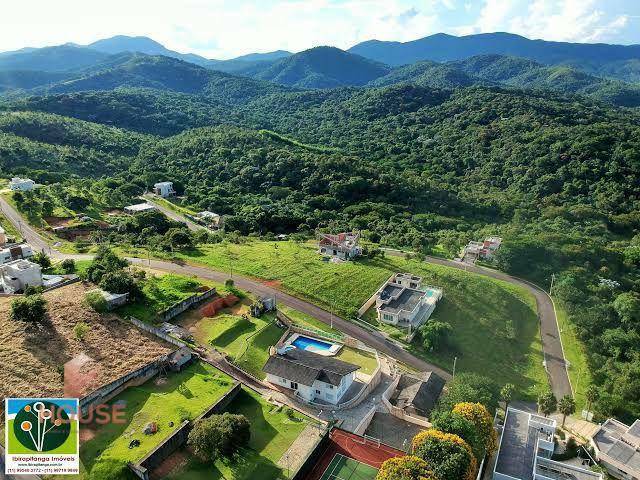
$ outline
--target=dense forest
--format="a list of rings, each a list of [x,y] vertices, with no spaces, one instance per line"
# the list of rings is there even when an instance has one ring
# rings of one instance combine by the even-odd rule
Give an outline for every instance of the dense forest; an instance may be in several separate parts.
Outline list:
[[[588,92],[573,88],[550,90],[542,79],[533,91],[526,82],[504,80],[518,78],[511,70],[523,62],[493,58],[449,65],[426,62],[402,70],[391,70],[364,59],[368,71],[379,78],[368,86],[304,90],[212,71],[176,59],[138,55],[109,56],[109,69],[87,69],[82,77],[22,95],[8,96],[0,104],[0,171],[4,177],[21,173],[47,185],[43,200],[24,195],[22,206],[44,216],[61,207],[79,213],[91,208],[120,208],[159,180],[173,180],[188,207],[224,213],[227,235],[312,234],[314,230],[361,229],[367,240],[384,245],[455,256],[467,241],[496,233],[505,239],[496,262],[501,269],[530,279],[546,287],[555,274],[554,294],[561,300],[588,351],[591,374],[602,391],[596,408],[601,415],[640,416],[640,151],[640,114],[636,109],[620,108],[586,97]],[[134,244],[166,249],[187,248],[193,245],[177,224],[147,217],[118,225],[114,234]],[[275,60],[267,77],[304,88],[313,76],[307,60],[293,56]],[[539,80],[556,73],[531,61],[527,63]],[[357,80],[360,84],[371,82],[371,74]],[[220,240],[200,237],[197,242]]]

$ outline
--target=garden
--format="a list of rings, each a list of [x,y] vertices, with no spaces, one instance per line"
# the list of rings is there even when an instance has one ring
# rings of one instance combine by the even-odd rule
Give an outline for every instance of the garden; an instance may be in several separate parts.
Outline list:
[[[250,479],[271,480],[287,477],[291,474],[281,460],[284,454],[307,426],[315,423],[313,420],[289,408],[270,404],[258,394],[244,387],[226,410],[230,413],[239,414],[249,419],[251,434],[248,447],[231,458],[217,460],[212,463],[200,462],[186,450],[176,453],[173,458],[168,459],[174,468],[165,478],[169,480],[241,480]]]

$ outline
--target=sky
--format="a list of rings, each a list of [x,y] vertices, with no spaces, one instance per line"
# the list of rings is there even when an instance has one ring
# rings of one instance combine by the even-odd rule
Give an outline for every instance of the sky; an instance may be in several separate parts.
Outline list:
[[[253,0],[1,0],[0,51],[61,44],[71,42],[82,44],[119,34],[149,36],[173,50],[185,53],[196,53],[208,58],[225,59],[252,52],[265,52],[281,49],[295,52],[321,45],[330,45],[345,49],[369,39],[407,41],[441,32],[457,35],[503,31],[519,34],[531,38],[576,42],[600,42],[626,44],[640,44],[640,0]]]

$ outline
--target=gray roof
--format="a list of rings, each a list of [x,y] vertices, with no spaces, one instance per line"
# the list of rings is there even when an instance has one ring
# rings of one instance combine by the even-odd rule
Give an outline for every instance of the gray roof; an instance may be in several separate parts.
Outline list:
[[[529,428],[529,414],[518,410],[509,409],[505,420],[500,447],[495,468],[496,472],[521,480],[531,480],[533,477],[533,469],[536,450],[536,442],[538,437],[537,430]]]
[[[640,472],[640,450],[626,442],[637,440],[637,433],[640,428],[640,424],[638,420],[630,427],[618,421],[609,418],[602,426],[593,438],[594,442],[601,453],[629,467],[629,471]]]
[[[413,311],[425,294],[423,291],[406,288],[404,290],[397,299],[392,299],[388,304],[380,306],[380,310],[392,313],[398,313],[402,310],[409,311]]]
[[[339,385],[343,377],[359,369],[359,366],[304,350],[293,348],[282,354],[277,354],[270,356],[262,370],[266,373],[272,374],[308,386],[312,386],[315,379],[335,386]]]
[[[402,406],[399,404],[411,405],[423,415],[428,415],[434,408],[443,389],[446,381],[433,372],[427,372],[423,379],[418,378],[410,375],[403,374],[398,382],[396,398],[396,406]]]
[[[405,287],[397,285],[389,283],[388,282],[380,293],[380,297],[383,301],[395,295],[401,290]]]

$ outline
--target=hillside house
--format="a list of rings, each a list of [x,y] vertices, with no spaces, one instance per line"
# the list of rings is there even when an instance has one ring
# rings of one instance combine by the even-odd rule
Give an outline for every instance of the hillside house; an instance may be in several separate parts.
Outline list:
[[[433,372],[428,372],[414,375],[403,373],[400,378],[396,389],[389,400],[395,406],[402,409],[410,415],[416,415],[427,417],[436,405],[445,385],[445,380]]]
[[[137,204],[128,206],[124,208],[125,213],[133,215],[151,211],[156,210],[156,207],[150,204],[146,203]]]
[[[327,255],[342,260],[350,260],[362,254],[362,250],[359,245],[360,233],[354,232],[344,232],[336,235],[319,233],[318,237],[319,253],[323,255]]]
[[[4,293],[17,293],[24,292],[27,287],[38,287],[43,285],[42,271],[40,265],[29,261],[20,259],[8,262],[0,266],[0,285],[2,286]]]
[[[222,228],[222,216],[216,213],[209,211],[201,211],[196,214],[196,218],[202,223],[206,225],[211,228]]]
[[[600,465],[605,468],[611,476],[623,480],[635,480],[640,479],[640,418],[630,426],[611,418],[604,422],[596,433],[592,437],[591,442]]]
[[[308,402],[320,402],[334,405],[339,403],[342,398],[354,381],[356,372],[360,367],[340,360],[290,346],[273,350],[262,370],[267,374],[266,381],[276,386],[291,390],[295,395]]]
[[[10,180],[9,186],[10,190],[15,191],[28,191],[33,190],[35,186],[35,182],[33,180],[26,178],[15,177]]]
[[[33,251],[30,245],[26,244],[21,244],[17,245],[13,245],[5,247],[0,250],[0,265],[13,261],[23,259],[28,259],[33,257]]]
[[[378,320],[384,323],[405,327],[416,328],[422,324],[430,317],[443,293],[441,289],[430,286],[422,287],[422,278],[406,273],[397,273],[388,280],[377,292],[376,305]]]
[[[495,252],[499,249],[502,242],[502,238],[495,236],[489,236],[483,242],[470,241],[464,249],[464,257],[471,261],[479,260],[486,260],[490,261],[493,259]]]
[[[549,418],[508,407],[500,438],[496,461],[493,471],[493,480],[602,480],[603,474],[572,464],[551,460],[555,448],[554,439],[556,428],[556,421]]]
[[[161,182],[154,184],[154,193],[159,196],[165,198],[170,197],[175,195],[176,193],[173,186],[173,182]]]

